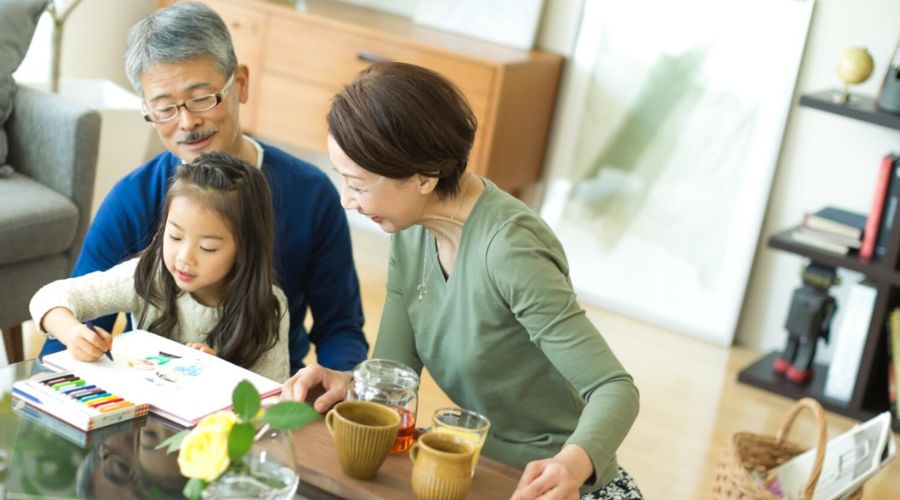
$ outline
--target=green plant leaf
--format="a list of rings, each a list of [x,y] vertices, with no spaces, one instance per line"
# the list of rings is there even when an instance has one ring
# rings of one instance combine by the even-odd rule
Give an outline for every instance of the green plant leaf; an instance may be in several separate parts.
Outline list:
[[[160,449],[164,447],[168,447],[166,453],[171,453],[180,449],[181,444],[183,440],[191,430],[187,429],[174,434],[157,445],[155,449]]]
[[[250,423],[243,422],[241,423],[236,423],[231,429],[228,436],[228,452],[231,463],[238,463],[243,455],[250,449],[253,443],[255,432],[255,427]]]
[[[252,384],[248,380],[243,380],[234,389],[232,398],[233,400],[234,413],[240,417],[243,421],[248,422],[252,421],[260,409],[260,397],[258,392]]]
[[[310,404],[301,402],[280,402],[268,408],[267,409],[261,421],[268,424],[273,428],[290,430],[300,428],[321,417]]]
[[[201,479],[197,478],[191,478],[186,484],[182,492],[186,498],[193,500],[199,498],[202,493],[203,489],[207,486],[207,482]]]

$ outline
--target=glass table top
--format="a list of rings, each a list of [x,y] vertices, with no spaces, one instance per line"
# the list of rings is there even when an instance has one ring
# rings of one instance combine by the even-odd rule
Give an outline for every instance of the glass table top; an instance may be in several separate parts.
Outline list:
[[[0,368],[0,498],[18,499],[49,498],[149,499],[182,498],[181,492],[187,480],[178,470],[177,453],[167,454],[165,448],[157,450],[156,446],[180,429],[176,426],[152,415],[140,419],[123,422],[85,433],[12,397],[12,386],[14,382],[46,370],[38,361],[26,361]]]

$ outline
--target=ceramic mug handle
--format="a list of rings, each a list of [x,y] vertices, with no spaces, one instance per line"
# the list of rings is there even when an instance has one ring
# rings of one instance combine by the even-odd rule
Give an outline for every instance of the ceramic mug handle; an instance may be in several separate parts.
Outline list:
[[[325,419],[325,423],[328,430],[332,437],[334,436],[333,423],[334,416],[335,410],[331,408],[326,415]]]
[[[409,457],[411,461],[415,464],[415,463],[419,449],[420,442],[416,441],[417,442],[414,442],[409,451]]]

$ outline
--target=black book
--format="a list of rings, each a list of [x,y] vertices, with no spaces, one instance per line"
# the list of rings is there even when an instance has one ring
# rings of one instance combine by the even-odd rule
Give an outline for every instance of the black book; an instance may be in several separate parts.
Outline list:
[[[887,251],[888,240],[893,226],[896,213],[900,199],[900,156],[893,155],[893,160],[892,171],[887,194],[885,197],[874,253],[874,259],[878,261],[883,260]]]
[[[831,206],[827,206],[812,214],[808,214],[805,219],[804,224],[808,227],[816,230],[856,239],[861,239],[866,223],[866,215],[844,209]]]

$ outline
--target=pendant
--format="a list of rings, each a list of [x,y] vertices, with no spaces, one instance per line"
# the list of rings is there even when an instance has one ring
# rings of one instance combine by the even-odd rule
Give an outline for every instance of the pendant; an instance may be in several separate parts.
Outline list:
[[[420,302],[423,298],[426,293],[427,295],[427,287],[424,283],[420,283],[417,287],[418,295],[418,299]]]

